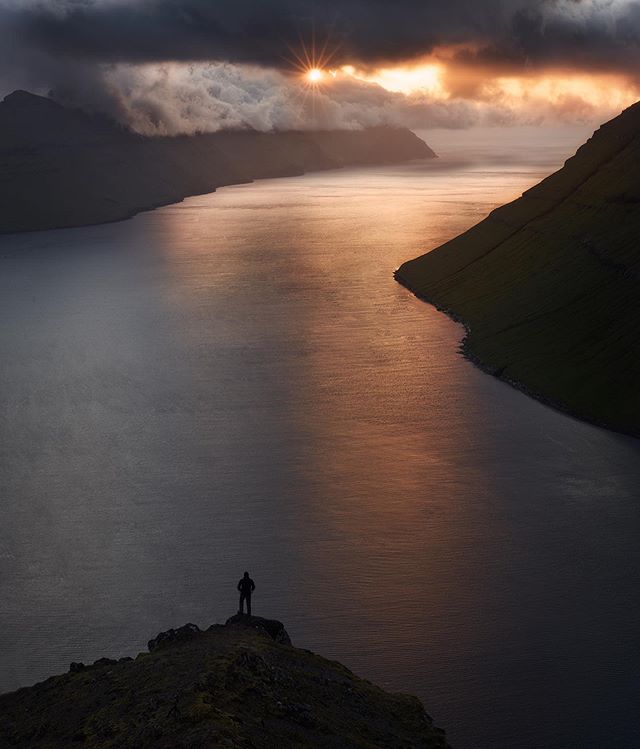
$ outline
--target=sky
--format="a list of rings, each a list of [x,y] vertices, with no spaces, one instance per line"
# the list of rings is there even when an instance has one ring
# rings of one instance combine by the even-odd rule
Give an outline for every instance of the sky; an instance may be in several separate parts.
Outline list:
[[[640,0],[262,0],[0,0],[0,95],[21,87],[91,111],[102,111],[141,132],[166,134],[249,126],[260,130],[325,127],[359,127],[378,124],[404,125],[416,128],[604,121],[640,98]]]

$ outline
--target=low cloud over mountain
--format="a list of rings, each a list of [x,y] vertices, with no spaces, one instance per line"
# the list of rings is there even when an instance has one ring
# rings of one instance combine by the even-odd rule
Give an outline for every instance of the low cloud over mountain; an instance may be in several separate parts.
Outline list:
[[[417,126],[465,126],[477,121],[529,120],[546,116],[588,117],[607,104],[605,92],[615,90],[610,109],[635,97],[640,56],[640,1],[624,0],[452,0],[446,3],[433,0],[331,0],[321,3],[301,0],[0,0],[0,85],[6,91],[21,86],[109,113],[143,131],[176,132],[244,124],[258,128],[337,126],[353,127],[386,121]],[[419,65],[425,62],[438,66],[439,85],[400,92],[386,87],[376,77],[376,70]],[[296,70],[297,58],[317,58],[338,75],[310,92]],[[601,96],[575,83],[576,76],[604,77]],[[552,85],[537,89],[511,82],[552,80]],[[360,75],[344,74],[344,65]]]

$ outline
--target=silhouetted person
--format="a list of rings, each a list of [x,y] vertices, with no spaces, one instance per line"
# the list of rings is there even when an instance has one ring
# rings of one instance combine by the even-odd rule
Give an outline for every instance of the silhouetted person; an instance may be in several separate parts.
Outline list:
[[[249,577],[249,573],[245,570],[243,577],[238,583],[237,588],[240,592],[239,609],[239,614],[244,614],[244,603],[246,600],[247,608],[247,612],[248,616],[251,616],[251,596],[254,589],[255,591],[255,582]]]

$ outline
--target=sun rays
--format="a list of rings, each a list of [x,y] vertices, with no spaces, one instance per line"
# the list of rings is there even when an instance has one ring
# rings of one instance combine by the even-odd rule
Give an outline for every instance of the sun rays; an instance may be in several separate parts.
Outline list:
[[[291,56],[288,60],[294,70],[300,77],[302,82],[313,88],[319,86],[329,78],[329,67],[338,52],[338,46],[331,41],[329,35],[325,36],[320,43],[317,39],[314,31],[308,40],[300,36],[298,47],[288,46]]]

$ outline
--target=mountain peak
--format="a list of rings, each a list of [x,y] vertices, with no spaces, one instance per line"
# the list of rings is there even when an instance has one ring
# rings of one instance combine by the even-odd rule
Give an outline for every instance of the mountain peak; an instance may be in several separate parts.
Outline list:
[[[11,104],[34,103],[41,103],[45,102],[52,105],[59,106],[52,100],[46,97],[34,94],[27,91],[18,89],[7,95],[3,98],[3,103]]]

